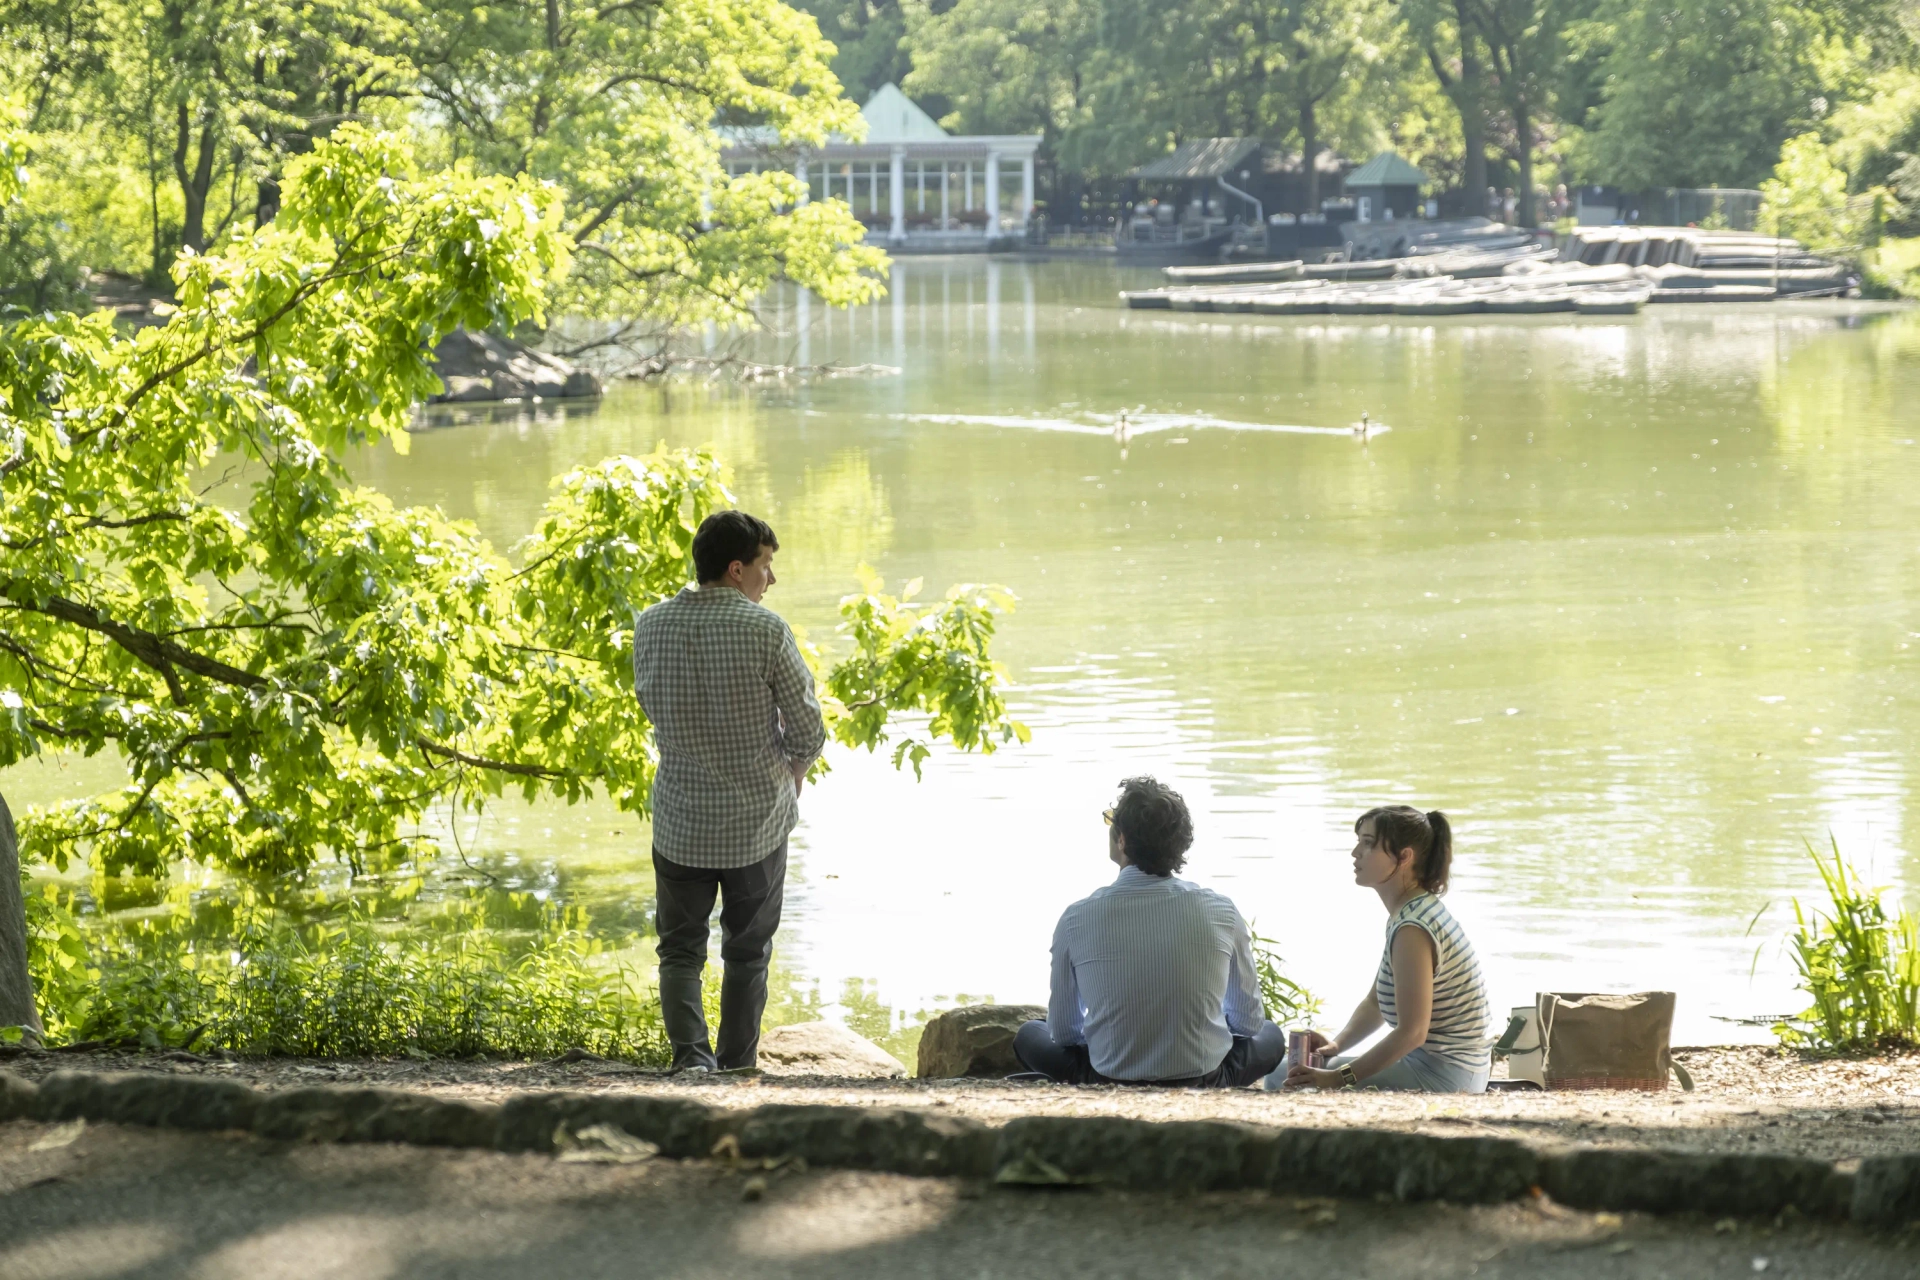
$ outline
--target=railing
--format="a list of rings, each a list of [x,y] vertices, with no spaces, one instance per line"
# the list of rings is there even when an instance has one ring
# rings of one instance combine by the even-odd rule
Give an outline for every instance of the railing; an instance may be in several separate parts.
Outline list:
[[[1225,229],[1228,224],[1222,219],[1212,219],[1166,223],[1141,218],[1137,218],[1120,225],[1115,238],[1121,242],[1175,245],[1203,240]]]

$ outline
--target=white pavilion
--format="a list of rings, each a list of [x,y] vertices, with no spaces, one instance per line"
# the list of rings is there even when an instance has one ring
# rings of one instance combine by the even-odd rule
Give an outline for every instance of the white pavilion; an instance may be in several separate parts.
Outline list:
[[[794,152],[772,146],[764,130],[737,129],[723,132],[724,159],[729,174],[766,170],[792,162],[795,175],[808,185],[811,199],[842,198],[876,238],[898,253],[980,252],[1024,229],[1033,207],[1035,154],[1043,140],[1040,135],[951,135],[891,82],[878,89],[861,110],[867,124],[867,140],[855,143],[834,134],[823,147]]]

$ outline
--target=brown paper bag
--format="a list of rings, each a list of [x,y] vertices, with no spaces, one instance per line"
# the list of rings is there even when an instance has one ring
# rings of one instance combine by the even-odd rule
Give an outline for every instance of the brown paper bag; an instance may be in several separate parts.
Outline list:
[[[1671,1059],[1669,1041],[1675,1002],[1672,991],[1623,994],[1539,993],[1535,999],[1542,1052],[1541,1072],[1548,1090],[1600,1089],[1665,1091],[1670,1070],[1679,1077],[1684,1089],[1692,1090],[1691,1078]]]

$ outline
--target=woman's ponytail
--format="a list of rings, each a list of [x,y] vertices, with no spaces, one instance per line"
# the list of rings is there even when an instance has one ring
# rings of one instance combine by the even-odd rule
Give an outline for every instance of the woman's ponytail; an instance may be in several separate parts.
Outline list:
[[[1430,811],[1425,816],[1432,832],[1432,843],[1419,868],[1418,879],[1423,889],[1438,896],[1446,892],[1450,875],[1452,851],[1452,838],[1450,824],[1442,811]]]

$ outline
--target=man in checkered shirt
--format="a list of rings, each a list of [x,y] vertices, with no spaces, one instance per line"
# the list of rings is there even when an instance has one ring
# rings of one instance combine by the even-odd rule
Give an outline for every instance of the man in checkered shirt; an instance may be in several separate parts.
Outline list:
[[[660,998],[676,1069],[723,1070],[755,1066],[772,943],[782,912],[788,836],[798,819],[797,799],[806,771],[823,749],[825,731],[812,677],[784,620],[758,603],[776,580],[771,562],[779,542],[766,522],[732,509],[708,516],[691,544],[699,583],[642,612],[634,627],[635,692],[654,729],[660,760],[652,794]],[[702,1002],[702,980],[716,891],[721,900],[723,974],[717,1051],[710,1047]]]

